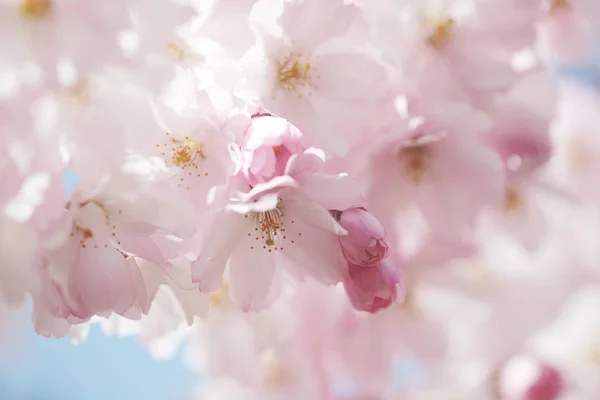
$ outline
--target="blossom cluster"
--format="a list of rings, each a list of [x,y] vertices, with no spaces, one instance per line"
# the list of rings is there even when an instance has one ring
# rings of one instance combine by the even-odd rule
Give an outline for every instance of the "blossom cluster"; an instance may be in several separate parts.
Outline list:
[[[583,62],[600,17],[599,0],[80,0],[0,0],[0,205],[0,302],[14,308],[31,300],[33,324],[37,334],[83,340],[91,323],[99,322],[107,334],[136,334],[156,357],[170,357],[184,337],[192,338],[187,348],[191,366],[211,378],[198,390],[201,399],[391,400],[396,399],[595,399],[600,395],[600,276],[599,141],[596,130],[600,95],[590,88],[561,78],[554,72],[563,64]]]

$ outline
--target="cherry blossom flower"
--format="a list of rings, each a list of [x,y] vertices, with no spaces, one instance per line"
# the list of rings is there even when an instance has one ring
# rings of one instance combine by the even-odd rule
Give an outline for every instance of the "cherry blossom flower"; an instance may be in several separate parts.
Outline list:
[[[72,323],[85,321],[96,314],[117,313],[135,318],[148,311],[152,298],[147,296],[143,278],[134,255],[142,256],[166,266],[166,260],[178,256],[172,247],[159,246],[153,239],[153,235],[172,233],[183,235],[189,229],[183,215],[169,213],[156,201],[161,199],[146,188],[138,186],[134,177],[122,176],[120,181],[114,180],[90,192],[76,190],[69,201],[50,226],[42,232],[42,273],[44,278],[40,292],[34,296],[34,310],[42,322],[44,312]],[[153,214],[157,206],[163,208],[158,215]],[[39,326],[38,330],[44,330],[44,326]]]
[[[506,89],[518,77],[511,65],[511,52],[519,50],[532,41],[535,33],[534,24],[538,15],[539,2],[511,2],[490,1],[482,3],[460,0],[409,2],[401,3],[388,0],[378,0],[365,3],[374,40],[391,62],[400,67],[408,85],[419,91],[424,91],[432,101],[439,101],[440,97],[453,101],[467,97],[478,104],[486,103],[497,91]],[[503,18],[498,9],[511,9],[511,18]]]
[[[232,162],[229,147],[250,121],[249,118],[237,112],[227,104],[222,105],[212,98],[209,91],[197,92],[198,80],[190,73],[179,69],[179,74],[169,87],[161,100],[155,107],[154,113],[162,130],[146,142],[147,150],[144,154],[160,157],[172,175],[168,183],[175,189],[199,205],[206,203],[206,196],[212,187],[225,184],[228,178],[233,172],[234,166]],[[186,103],[181,104],[184,98]]]
[[[371,188],[367,197],[370,206],[369,210],[381,221],[388,221],[393,214],[400,213],[414,203],[419,209],[432,229],[457,232],[473,226],[480,210],[499,204],[502,198],[504,178],[501,164],[497,155],[483,143],[482,134],[487,126],[487,119],[482,119],[463,106],[457,105],[451,113],[449,106],[443,113],[426,116],[423,124],[413,129],[400,125],[402,132],[384,136],[371,152],[371,158],[365,168]],[[391,177],[386,171],[401,171]]]
[[[332,284],[341,281],[346,266],[338,242],[338,236],[347,233],[329,213],[329,209],[345,208],[346,203],[361,203],[360,190],[351,177],[320,174],[313,169],[323,160],[308,151],[289,159],[285,175],[255,185],[249,193],[240,193],[230,200],[226,198],[205,230],[200,255],[194,265],[194,280],[199,282],[201,291],[210,291],[219,288],[226,263],[229,267],[231,293],[233,300],[245,310],[262,308],[276,274],[285,264],[287,271],[301,277],[310,276],[326,284]]]
[[[600,20],[600,8],[596,2],[585,0],[546,0],[545,5],[545,16],[539,27],[541,42],[544,47],[543,54],[551,60],[572,61],[584,61],[588,51],[588,40],[593,35],[594,27]]]
[[[387,82],[384,68],[367,52],[358,50],[358,46],[350,44],[344,37],[360,13],[359,9],[340,0],[331,1],[325,4],[309,0],[295,0],[275,3],[283,8],[275,21],[262,19],[256,23],[257,38],[258,44],[246,55],[244,63],[248,76],[247,85],[267,110],[287,119],[309,137],[316,141],[315,145],[337,154],[344,154],[347,146],[344,139],[355,127],[352,116],[347,110],[355,110],[357,116],[368,99],[374,99]],[[273,22],[277,23],[281,32],[273,33]],[[326,136],[321,132],[330,132]]]

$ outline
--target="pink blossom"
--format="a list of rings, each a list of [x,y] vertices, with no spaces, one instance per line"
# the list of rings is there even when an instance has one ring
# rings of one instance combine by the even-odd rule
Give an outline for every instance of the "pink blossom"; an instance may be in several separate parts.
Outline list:
[[[368,100],[376,98],[384,87],[387,80],[386,72],[382,65],[366,51],[362,50],[355,42],[366,43],[367,38],[350,35],[352,25],[359,19],[360,11],[354,4],[344,4],[344,0],[335,0],[324,3],[311,0],[296,0],[273,3],[282,8],[281,14],[270,12],[268,16],[258,19],[254,25],[257,36],[257,43],[244,57],[244,66],[248,76],[245,84],[267,110],[288,120],[297,127],[319,147],[335,154],[345,154],[348,143],[347,136],[353,136],[362,113],[362,108],[368,104]],[[273,24],[282,31],[280,35],[273,34]]]
[[[539,32],[544,55],[551,60],[556,59],[569,62],[581,62],[585,60],[588,50],[588,41],[594,34],[594,27],[600,20],[600,6],[594,0],[547,0],[546,14],[540,25]]]
[[[284,174],[287,163],[292,154],[303,152],[306,148],[303,144],[302,136],[299,130],[283,118],[271,116],[258,116],[253,118],[242,147],[242,153],[243,159],[242,172],[250,185],[255,185],[261,182],[265,182],[276,176],[280,176]]]
[[[70,323],[83,322],[97,314],[109,314],[113,312],[133,318],[139,318],[143,313],[147,313],[153,296],[148,296],[143,278],[134,254],[166,266],[167,260],[178,255],[172,247],[160,246],[160,241],[155,242],[154,237],[166,232],[183,235],[190,230],[184,217],[167,211],[160,201],[160,196],[151,192],[155,188],[143,187],[133,176],[121,176],[89,192],[83,187],[77,188],[65,209],[58,211],[52,223],[41,232],[42,255],[42,286],[39,293],[34,292],[34,309],[41,319],[45,313],[54,318],[63,319]],[[162,211],[156,214],[157,206]],[[41,331],[47,328],[39,326]]]
[[[154,135],[145,137],[145,154],[158,157],[169,171],[170,176],[167,180],[168,186],[183,198],[190,199],[195,205],[206,205],[206,195],[212,187],[225,184],[234,169],[229,147],[234,141],[238,130],[245,129],[250,119],[234,110],[230,101],[219,102],[209,90],[198,91],[198,81],[191,72],[178,69],[178,74],[154,107],[155,117],[161,129]],[[203,212],[205,207],[199,207],[198,211]]]
[[[220,285],[226,264],[228,264],[232,299],[244,310],[259,309],[263,307],[277,273],[282,268],[300,278],[309,276],[328,285],[341,281],[346,268],[337,237],[347,233],[327,211],[361,203],[360,190],[354,180],[346,176],[326,175],[315,169],[323,163],[322,159],[308,151],[290,158],[286,170],[287,175],[273,178],[269,182],[256,184],[248,193],[239,192],[234,198],[225,193],[223,204],[215,204],[215,215],[206,226],[198,259],[192,267],[194,279],[203,291],[216,290]]]
[[[507,89],[517,76],[511,65],[510,53],[521,49],[534,40],[535,31],[534,27],[540,5],[535,1],[525,3],[517,0],[474,2],[460,0],[407,2],[398,2],[390,0],[365,1],[365,8],[374,40],[383,51],[384,56],[401,69],[407,84],[434,101],[445,100],[454,101],[467,97],[481,105],[491,100],[496,91]],[[506,9],[511,9],[511,18],[503,18]]]
[[[387,256],[388,250],[388,246],[385,240],[385,229],[379,221],[364,209],[356,208],[344,210],[339,217],[339,222],[342,227],[347,230],[348,234],[339,238],[344,256],[349,263],[362,266],[366,266],[373,265],[380,262]]]
[[[401,215],[415,207],[421,212],[429,228],[443,232],[456,232],[472,229],[481,210],[501,203],[503,196],[504,177],[502,164],[497,154],[484,143],[482,135],[489,127],[487,118],[462,105],[457,104],[453,107],[445,106],[445,110],[425,114],[422,123],[415,128],[408,126],[400,120],[390,128],[393,132],[381,138],[373,148],[365,172],[370,184],[368,197],[369,211],[381,221],[392,221],[393,216]],[[386,227],[388,233],[394,233],[392,229]],[[388,171],[400,171],[392,175]]]
[[[397,286],[400,281],[397,268],[393,261],[389,259],[385,259],[374,265],[367,267],[348,263],[348,275],[344,282],[345,289],[352,304],[356,309],[373,313],[386,308],[396,301],[397,295]]]

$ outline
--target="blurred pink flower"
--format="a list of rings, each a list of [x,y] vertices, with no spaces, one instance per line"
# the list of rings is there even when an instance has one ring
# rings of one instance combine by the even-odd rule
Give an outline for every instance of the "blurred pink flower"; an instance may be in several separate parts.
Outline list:
[[[564,384],[561,373],[554,367],[544,362],[529,356],[524,355],[516,356],[509,360],[501,371],[499,377],[499,390],[503,397],[508,400],[554,400],[559,398],[563,390]]]

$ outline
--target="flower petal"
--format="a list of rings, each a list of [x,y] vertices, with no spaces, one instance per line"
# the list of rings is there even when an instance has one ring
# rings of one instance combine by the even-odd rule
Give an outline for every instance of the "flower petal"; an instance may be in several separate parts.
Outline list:
[[[230,282],[230,294],[233,301],[240,306],[243,311],[258,310],[263,308],[270,289],[275,272],[275,254],[259,248],[252,249],[241,242],[234,252],[229,262]]]
[[[365,201],[361,194],[360,181],[345,174],[332,175],[317,173],[305,173],[300,176],[296,177],[302,189],[310,198],[329,210],[345,210],[350,208],[363,206]]]
[[[382,66],[373,59],[367,55],[355,54],[327,54],[320,57],[317,68],[321,76],[319,82],[318,93],[323,97],[329,100],[344,101],[350,101],[375,99],[383,92],[387,84],[386,73]]]
[[[227,262],[244,231],[247,231],[247,225],[249,222],[245,221],[244,217],[238,213],[228,210],[224,210],[217,214],[210,225],[205,231],[198,259],[191,263],[193,281],[199,284],[200,290],[204,292],[217,290],[221,286],[223,273]]]

